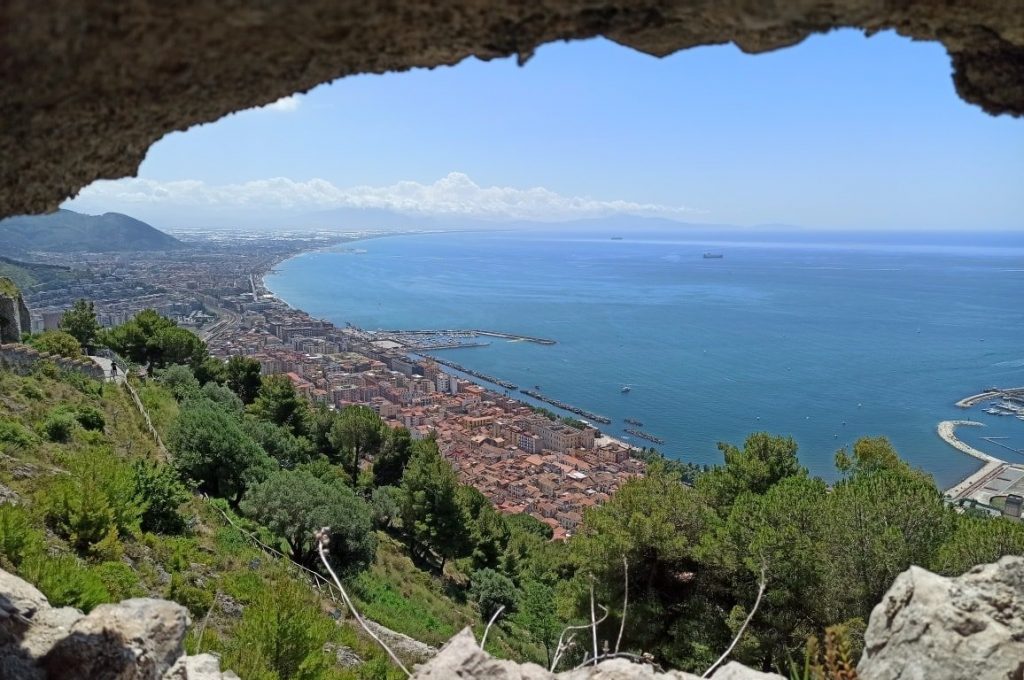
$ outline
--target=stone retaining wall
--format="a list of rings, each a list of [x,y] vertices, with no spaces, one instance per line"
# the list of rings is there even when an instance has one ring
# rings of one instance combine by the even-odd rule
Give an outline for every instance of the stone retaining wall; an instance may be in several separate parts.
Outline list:
[[[56,365],[60,370],[77,372],[97,380],[105,380],[104,369],[90,359],[73,359],[38,351],[30,346],[18,343],[0,344],[0,366],[12,371],[23,375],[31,373],[39,361],[49,361]]]

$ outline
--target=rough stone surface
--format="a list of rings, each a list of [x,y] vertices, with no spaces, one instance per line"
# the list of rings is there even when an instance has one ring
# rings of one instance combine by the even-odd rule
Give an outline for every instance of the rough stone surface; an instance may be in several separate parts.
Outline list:
[[[590,666],[554,674],[536,664],[496,659],[480,649],[470,629],[466,628],[454,637],[427,663],[416,668],[413,676],[414,680],[483,679],[508,680],[698,680],[698,676],[678,671],[659,672],[649,665],[637,664],[625,659],[615,659],[604,661],[595,666]],[[729,663],[718,670],[712,677],[719,680],[784,680],[779,676],[757,672],[735,663]]]
[[[88,615],[70,607],[52,608],[39,590],[17,577],[0,569],[0,678],[17,678],[21,680],[67,680],[85,678],[92,680],[238,680],[234,674],[220,671],[218,658],[208,655],[188,657],[183,654],[183,643],[189,621],[186,608],[172,602],[146,598],[133,599],[97,607]]]
[[[29,332],[31,328],[30,314],[22,296],[13,282],[5,277],[0,277],[0,344],[21,342],[21,336],[23,332]]]
[[[365,620],[368,627],[400,656],[404,658],[419,660],[425,660],[437,655],[438,649],[414,639],[408,636],[385,627],[373,621]]]
[[[746,52],[762,52],[796,44],[809,35],[839,27],[858,27],[870,32],[891,29],[911,38],[941,42],[952,56],[953,79],[960,96],[994,114],[1024,115],[1024,14],[1020,0],[900,0],[789,0],[785,2],[752,2],[748,0],[533,0],[529,2],[389,0],[312,0],[300,3],[221,0],[99,2],[95,0],[4,0],[0,12],[0,215],[47,212],[93,180],[133,175],[150,145],[164,135],[348,75],[454,64],[471,55],[486,59],[517,55],[522,62],[541,44],[562,39],[582,39],[600,35],[659,57],[692,46],[733,42]]]
[[[869,680],[936,680],[966,678],[1012,680],[1024,677],[1024,558],[1007,556],[993,564],[981,565],[956,578],[946,578],[913,566],[897,578],[883,600],[873,609],[865,635],[865,649],[858,667],[860,676]]]

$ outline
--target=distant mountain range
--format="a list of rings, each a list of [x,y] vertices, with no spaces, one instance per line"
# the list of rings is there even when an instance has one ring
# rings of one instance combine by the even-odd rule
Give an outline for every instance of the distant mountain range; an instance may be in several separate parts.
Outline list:
[[[179,240],[137,219],[123,214],[111,212],[100,215],[89,215],[63,209],[46,215],[11,217],[0,221],[0,251],[11,256],[35,251],[58,252],[120,252],[170,250],[185,247]]]

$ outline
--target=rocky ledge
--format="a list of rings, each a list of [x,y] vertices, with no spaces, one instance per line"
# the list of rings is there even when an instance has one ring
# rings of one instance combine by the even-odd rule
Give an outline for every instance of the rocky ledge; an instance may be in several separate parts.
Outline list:
[[[139,598],[97,607],[87,615],[71,607],[53,608],[42,593],[21,579],[0,569],[0,678],[16,678],[20,680],[68,680],[86,678],[99,680],[238,680],[233,672],[221,672],[218,659],[210,655],[185,656],[182,644],[189,624],[187,609],[175,603],[159,599]]]
[[[858,671],[862,680],[959,680],[963,678],[1012,680],[1024,678],[1024,557],[1007,556],[992,564],[981,565],[958,577],[946,578],[914,566],[899,576],[870,618]],[[0,569],[0,677],[31,680],[85,678],[104,680],[237,680],[235,673],[220,671],[218,658],[210,655],[185,656],[182,644],[189,622],[186,610],[175,603],[153,599],[134,599],[95,608],[88,616],[72,608],[53,608],[35,587]],[[554,675],[538,665],[497,659],[482,651],[468,628],[449,641],[432,659],[416,668],[414,680],[484,679],[517,680],[694,680],[697,676],[677,671],[660,672],[649,666],[618,658]],[[712,676],[716,680],[779,680],[780,676],[755,671],[733,662],[723,666]]]

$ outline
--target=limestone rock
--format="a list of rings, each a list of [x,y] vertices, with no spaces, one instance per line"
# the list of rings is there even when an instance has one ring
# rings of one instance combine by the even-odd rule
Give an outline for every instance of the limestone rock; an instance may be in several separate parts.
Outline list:
[[[555,674],[535,664],[496,659],[480,649],[470,629],[466,628],[454,637],[428,662],[417,668],[413,676],[414,680],[482,679],[511,680],[698,680],[698,676],[678,671],[659,672],[649,665],[634,663],[625,659],[606,660],[595,666],[588,666]],[[718,670],[712,677],[721,680],[784,680],[779,676],[757,672],[735,663],[729,663]]]
[[[186,609],[177,603],[147,598],[135,598],[116,604],[101,605],[72,626],[68,636],[56,643],[42,660],[42,665],[54,680],[86,677],[131,680],[155,680],[163,675],[183,653],[183,642],[189,621]]]
[[[183,643],[188,624],[187,610],[178,604],[163,600],[143,598],[98,606],[87,616],[72,607],[52,608],[43,594],[23,580],[0,569],[0,678],[24,680],[66,680],[86,678],[96,680],[238,680],[234,674],[220,671],[218,658],[210,655],[183,656]]]
[[[865,650],[858,667],[860,676],[869,680],[1011,679],[1024,677],[1024,557],[1008,556],[993,564],[981,565],[956,578],[943,577],[914,566],[899,575],[882,601],[873,609],[865,635]]]
[[[1024,115],[1024,13],[1019,0],[956,2],[948,0],[798,0],[762,2],[747,0],[449,0],[259,2],[235,0],[136,0],[97,8],[80,0],[6,0],[0,3],[0,160],[0,216],[50,211],[95,179],[134,175],[151,144],[167,133],[214,120],[240,109],[268,104],[280,98],[344,76],[454,64],[472,55],[484,60],[516,55],[524,63],[542,43],[602,36],[649,54],[663,56],[691,47],[733,42],[748,54],[789,47],[812,35],[847,26],[874,32],[891,29],[908,38],[941,42],[952,57],[952,76],[959,95],[995,114]]]
[[[0,645],[16,638],[20,639],[31,623],[37,613],[50,607],[46,598],[38,589],[21,579],[0,569]]]
[[[21,342],[21,334],[31,330],[31,323],[29,311],[19,290],[11,279],[4,277],[0,277],[0,344]]]

